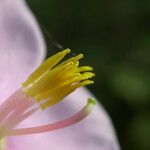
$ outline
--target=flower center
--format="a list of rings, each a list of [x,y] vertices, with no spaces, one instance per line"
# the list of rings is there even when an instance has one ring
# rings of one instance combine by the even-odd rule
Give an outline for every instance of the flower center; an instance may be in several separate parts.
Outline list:
[[[76,56],[66,60],[62,62],[61,61],[70,51],[71,50],[67,49],[54,55],[48,59],[36,69],[22,85],[24,91],[26,95],[31,97],[38,101],[43,109],[44,109],[53,105],[57,103],[65,97],[76,89],[82,86],[88,85],[93,83],[93,81],[89,80],[91,78],[96,75],[90,71],[92,71],[92,67],[88,66],[83,66],[79,67],[79,60],[83,57],[83,53]]]

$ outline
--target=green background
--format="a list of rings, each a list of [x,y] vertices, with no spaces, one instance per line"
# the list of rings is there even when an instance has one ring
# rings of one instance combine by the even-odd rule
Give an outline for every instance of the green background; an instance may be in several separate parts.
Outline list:
[[[44,32],[48,47],[49,48],[48,55],[55,53],[62,47],[73,49],[73,54],[84,53],[85,57],[83,63],[87,65],[92,65],[95,69],[96,75],[95,79],[95,84],[89,87],[91,91],[95,94],[108,112],[113,120],[122,150],[149,150],[150,148],[150,90],[150,10],[150,1],[146,0],[141,1],[139,0],[125,0],[121,1],[117,0],[81,0],[68,1],[66,0],[28,0],[29,5],[35,14]]]

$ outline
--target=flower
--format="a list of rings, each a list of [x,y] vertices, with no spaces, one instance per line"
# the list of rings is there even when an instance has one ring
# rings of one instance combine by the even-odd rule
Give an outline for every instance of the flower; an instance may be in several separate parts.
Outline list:
[[[45,45],[37,24],[35,20],[23,0],[0,0],[0,50],[1,58],[0,69],[2,73],[0,75],[0,79],[1,83],[0,87],[0,95],[1,97],[0,104],[19,87],[20,83],[40,64],[44,57],[44,53]],[[111,122],[107,114],[100,104],[97,104],[94,110],[90,116],[86,119],[78,124],[58,131],[47,133],[40,134],[36,135],[16,136],[7,138],[2,141],[5,150],[39,150],[43,149],[64,150],[77,150],[75,149],[89,150],[93,149],[96,150],[100,150],[113,149],[118,150],[119,148]],[[32,126],[42,125],[43,124],[60,120],[70,116],[76,112],[83,107],[86,99],[93,96],[84,88],[78,89],[70,95],[63,101],[49,109],[42,110],[34,114],[19,125],[17,128],[26,128]]]
[[[78,122],[84,118],[90,113],[92,109],[96,102],[90,97],[86,106],[80,111],[76,114],[69,118],[55,123],[43,125],[35,127],[16,129],[16,126],[26,119],[34,113],[39,110],[37,103],[38,101],[40,108],[45,109],[56,104],[69,94],[78,88],[82,86],[88,85],[94,82],[88,79],[92,78],[95,74],[91,72],[92,68],[88,66],[79,67],[79,60],[83,57],[82,53],[76,56],[59,63],[66,54],[71,50],[67,49],[54,55],[48,59],[37,68],[28,78],[17,91],[8,98],[0,107],[0,140],[8,136],[14,136],[21,135],[32,134],[51,131],[69,126]]]

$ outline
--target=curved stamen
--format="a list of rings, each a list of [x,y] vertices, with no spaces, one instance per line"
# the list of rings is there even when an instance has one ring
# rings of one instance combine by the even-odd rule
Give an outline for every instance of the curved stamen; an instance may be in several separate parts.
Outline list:
[[[95,100],[93,98],[89,98],[86,106],[80,111],[71,117],[51,124],[41,126],[26,128],[10,130],[11,131],[7,132],[7,136],[14,136],[21,135],[36,134],[46,132],[52,131],[66,127],[74,124],[82,120],[92,111],[93,107],[95,104]]]

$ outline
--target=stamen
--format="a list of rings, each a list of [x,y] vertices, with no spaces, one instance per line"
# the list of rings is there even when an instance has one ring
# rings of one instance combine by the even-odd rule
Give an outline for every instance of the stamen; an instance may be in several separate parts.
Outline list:
[[[36,104],[32,102],[34,101],[26,100],[25,101],[21,101],[23,102],[19,104],[19,107],[16,107],[14,111],[4,120],[6,121],[3,121],[3,124],[7,124],[7,127],[11,127],[15,125],[15,127],[18,122],[19,124],[22,117],[22,114],[24,117],[24,112],[25,112],[32,106],[34,105],[32,104]]]
[[[29,97],[27,97],[24,93],[21,88],[18,90],[3,103],[0,107],[0,138],[3,138],[6,134],[8,130],[15,127],[25,119],[35,112],[35,110],[36,112],[38,107],[36,106],[37,104],[34,100]]]
[[[54,95],[55,96],[49,99],[44,103],[41,105],[41,108],[44,109],[53,105],[57,103],[67,96],[69,94],[75,90],[76,89],[82,86],[89,85],[89,84],[93,84],[95,82],[88,80],[81,82],[72,86],[67,88],[68,89],[63,88],[62,90],[59,90],[63,92],[57,93]]]
[[[12,95],[1,105],[0,106],[0,121],[1,123],[3,119],[7,117],[10,113],[10,112],[14,110],[15,106],[17,106],[20,100],[21,99],[17,99],[18,95],[19,94],[21,94],[18,92],[20,89],[18,90]]]
[[[80,111],[71,117],[51,124],[40,126],[28,128],[17,129],[11,130],[8,132],[7,136],[14,136],[23,135],[32,134],[36,134],[44,132],[48,132],[63,128],[69,126],[70,126],[84,119],[92,110],[95,104],[95,100],[93,98],[89,98],[86,106]]]
[[[56,54],[48,59],[35,70],[22,85],[22,88],[19,89],[3,103],[0,107],[0,141],[3,137],[8,136],[28,134],[32,134],[50,131],[66,127],[76,123],[83,119],[90,113],[92,109],[96,102],[91,98],[89,98],[87,105],[79,112],[73,116],[67,119],[54,123],[46,125],[28,128],[19,129],[15,129],[20,123],[38,110],[39,110],[39,105],[37,107],[37,101],[40,106],[40,108],[44,109],[53,105],[57,103],[63,99],[69,94],[78,88],[83,86],[95,83],[90,79],[96,75],[91,72],[93,68],[89,66],[85,66],[79,67],[79,60],[84,57],[82,53],[74,57],[72,57],[67,60],[60,62],[71,50],[67,49],[63,51]]]
[[[22,84],[23,86],[27,86],[28,85],[34,81],[47,71],[47,70],[52,68],[57,64],[64,58],[66,54],[70,53],[70,49],[65,49],[65,50],[56,54],[49,58],[41,65],[36,69],[38,70],[34,70],[36,71],[32,73],[27,80],[23,83]]]
[[[30,110],[29,111],[18,116],[13,119],[14,120],[10,119],[12,120],[8,122],[8,127],[14,128],[15,127],[19,124],[24,120],[26,119],[38,110],[37,108],[34,108]]]
[[[79,72],[92,71],[94,69],[92,67],[88,66],[82,66],[84,67],[79,67],[78,69],[78,73]]]
[[[80,54],[74,57],[69,58],[69,59],[64,61],[59,64],[58,64],[66,54],[70,52],[70,51],[71,50],[67,49],[63,51],[58,53],[51,57],[42,64],[35,72],[31,74],[27,80],[22,84],[25,94],[33,98],[38,102],[40,102],[41,108],[45,109],[46,108],[51,106],[57,103],[61,100],[66,96],[78,88],[86,85],[93,84],[93,81],[89,80],[91,78],[96,75],[93,73],[88,71],[94,70],[93,69],[93,68],[89,66],[87,66],[79,67],[79,61],[82,57],[83,59],[83,54]]]

